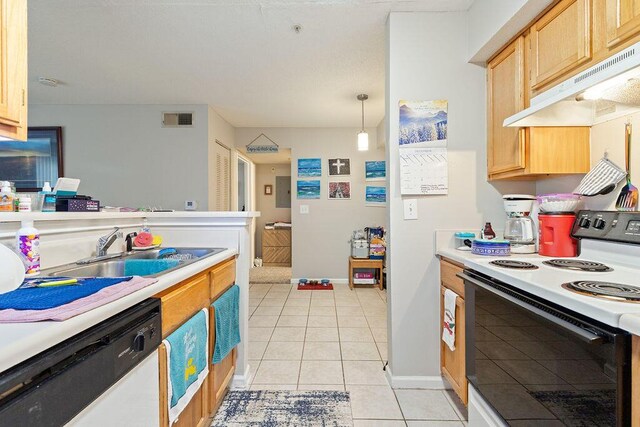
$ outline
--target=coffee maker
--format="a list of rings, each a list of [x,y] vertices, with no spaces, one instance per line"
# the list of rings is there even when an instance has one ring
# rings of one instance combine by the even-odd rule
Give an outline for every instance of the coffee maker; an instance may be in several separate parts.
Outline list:
[[[531,195],[511,194],[503,196],[504,206],[507,217],[504,232],[504,239],[509,241],[511,245],[511,253],[518,254],[531,254],[536,252],[535,233],[535,228],[533,220],[529,215],[533,207],[533,202],[536,198]]]

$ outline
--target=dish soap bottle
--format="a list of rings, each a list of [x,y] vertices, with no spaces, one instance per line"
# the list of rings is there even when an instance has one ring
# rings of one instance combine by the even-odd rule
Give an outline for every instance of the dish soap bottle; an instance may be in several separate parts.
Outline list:
[[[45,182],[40,194],[42,198],[42,212],[56,212],[56,197],[53,193],[49,182]]]
[[[496,234],[492,228],[491,223],[487,222],[484,227],[482,231],[482,235],[484,239],[490,240],[495,238]]]
[[[21,227],[16,234],[16,248],[22,256],[25,263],[25,271],[27,276],[37,276],[40,272],[40,264],[39,231],[34,226],[33,221],[21,221]]]
[[[0,190],[0,212],[14,212],[14,196],[11,189],[10,184],[11,183],[7,181],[3,181],[2,186]]]

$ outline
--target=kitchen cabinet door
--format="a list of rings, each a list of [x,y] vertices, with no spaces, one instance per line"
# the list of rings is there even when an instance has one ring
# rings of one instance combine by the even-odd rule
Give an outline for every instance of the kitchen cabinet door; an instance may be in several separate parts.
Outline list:
[[[26,140],[27,135],[27,0],[0,0],[0,135],[11,139]]]
[[[531,26],[531,64],[530,82],[532,90],[536,90],[563,76],[585,63],[589,62],[592,56],[591,35],[591,17],[592,9],[591,0],[563,0]]]
[[[503,120],[525,108],[525,72],[524,37],[521,36],[508,46],[487,64],[488,108],[487,112],[488,120],[488,175],[505,172],[524,169],[525,165],[524,138],[524,130],[503,127]]]
[[[440,334],[442,334],[442,330],[444,311],[444,296],[446,288],[452,288],[448,285],[455,282],[455,289],[451,289],[459,295],[456,300],[455,327],[455,350],[452,351],[444,342],[440,341],[441,349],[441,373],[451,385],[453,389],[465,405],[467,405],[468,399],[468,382],[466,377],[465,338],[465,302],[463,296],[457,289],[464,289],[464,284],[462,280],[456,276],[450,276],[453,271],[461,272],[462,268],[456,264],[451,263],[445,260],[441,260],[441,301],[440,308],[441,312],[440,323]]]
[[[616,46],[628,39],[640,33],[640,0],[606,0],[606,20],[607,42],[607,47],[611,48]]]

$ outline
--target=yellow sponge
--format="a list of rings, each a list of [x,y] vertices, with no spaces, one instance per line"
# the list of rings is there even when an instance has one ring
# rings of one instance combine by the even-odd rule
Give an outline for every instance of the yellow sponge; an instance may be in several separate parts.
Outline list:
[[[153,238],[152,244],[155,245],[161,245],[163,241],[162,237],[159,235],[154,235]]]

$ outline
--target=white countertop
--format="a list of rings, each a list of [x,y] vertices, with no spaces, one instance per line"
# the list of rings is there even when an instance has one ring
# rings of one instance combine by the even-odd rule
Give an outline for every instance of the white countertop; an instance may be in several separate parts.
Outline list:
[[[156,283],[103,306],[61,322],[48,321],[44,322],[24,323],[0,324],[0,372],[5,370],[55,345],[92,326],[172,286],[237,254],[236,249],[228,249],[216,254],[205,258],[170,272],[159,277]]]
[[[254,211],[245,212],[235,211],[176,211],[172,212],[30,212],[26,213],[10,212],[4,212],[0,213],[0,222],[17,222],[25,220],[44,221],[59,221],[85,219],[115,219],[138,218],[252,218],[260,216],[260,212]]]
[[[580,280],[594,280],[609,281],[619,283],[634,283],[637,279],[637,269],[616,265],[613,272],[580,272],[563,270],[543,265],[542,261],[552,259],[536,254],[527,255],[513,254],[508,257],[495,257],[475,255],[470,252],[447,248],[442,248],[437,251],[438,255],[461,263],[466,267],[499,280],[510,285],[611,326],[620,328],[636,334],[640,335],[640,304],[607,300],[581,295],[561,288],[562,283]],[[540,267],[536,270],[521,270],[505,269],[488,264],[494,259],[506,259],[530,262]]]

